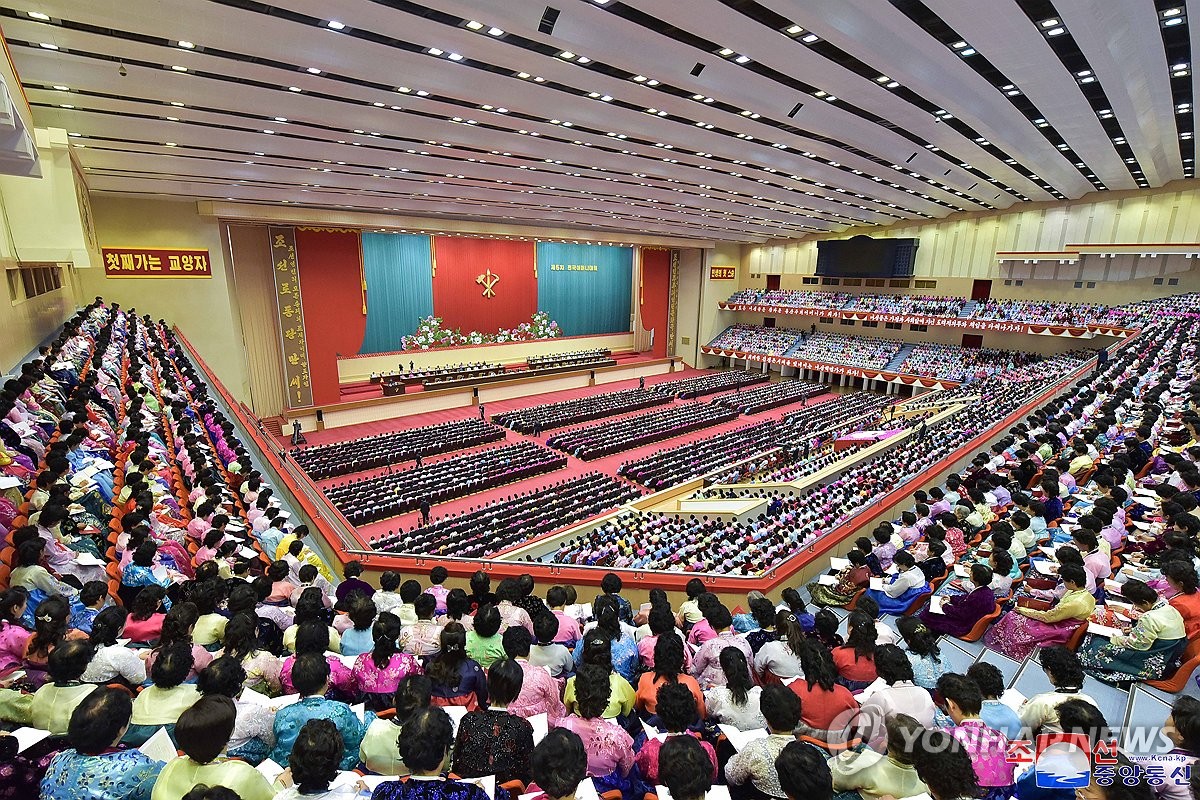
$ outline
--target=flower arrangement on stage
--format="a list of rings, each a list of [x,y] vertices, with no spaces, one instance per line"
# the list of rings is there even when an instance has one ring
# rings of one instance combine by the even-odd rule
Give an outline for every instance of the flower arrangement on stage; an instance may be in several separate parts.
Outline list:
[[[444,329],[442,317],[430,316],[421,319],[414,334],[402,338],[402,350],[423,350],[470,345],[518,342],[557,338],[563,335],[561,327],[545,312],[536,312],[529,322],[524,322],[512,329],[503,329],[493,333],[474,331],[464,333],[457,329]]]

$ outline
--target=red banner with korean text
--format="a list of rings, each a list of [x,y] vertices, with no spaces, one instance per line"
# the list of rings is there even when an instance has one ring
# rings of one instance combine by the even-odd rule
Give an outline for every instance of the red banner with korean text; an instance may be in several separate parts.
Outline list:
[[[212,278],[210,252],[205,249],[173,249],[103,247],[102,251],[106,277],[115,278]]]
[[[276,291],[276,303],[288,407],[294,409],[313,405],[313,397],[309,357],[305,334],[304,317],[294,227],[268,227]]]

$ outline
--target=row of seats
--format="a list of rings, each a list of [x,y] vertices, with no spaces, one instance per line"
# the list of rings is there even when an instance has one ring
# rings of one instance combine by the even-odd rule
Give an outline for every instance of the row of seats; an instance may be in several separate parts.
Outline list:
[[[352,524],[359,525],[393,517],[414,510],[522,480],[526,478],[563,468],[567,464],[564,457],[533,442],[524,441],[452,457],[400,472],[362,479],[324,489],[326,497]]]
[[[309,446],[291,451],[291,455],[297,464],[315,481],[387,466],[392,466],[418,458],[461,450],[504,439],[504,431],[477,418],[470,418],[360,438],[351,441]]]

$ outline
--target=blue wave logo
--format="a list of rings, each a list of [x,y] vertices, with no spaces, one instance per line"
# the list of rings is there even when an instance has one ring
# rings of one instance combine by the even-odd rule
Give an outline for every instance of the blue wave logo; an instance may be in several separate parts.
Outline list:
[[[1036,785],[1040,788],[1072,789],[1089,786],[1091,774],[1090,753],[1069,742],[1059,742],[1046,747],[1039,755],[1035,765]]]

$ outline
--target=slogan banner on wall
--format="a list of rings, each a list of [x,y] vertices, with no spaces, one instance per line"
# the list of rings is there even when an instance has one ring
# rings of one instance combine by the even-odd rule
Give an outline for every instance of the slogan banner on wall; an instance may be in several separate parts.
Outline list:
[[[305,336],[299,272],[294,227],[268,227],[276,291],[276,303],[283,358],[284,375],[289,408],[298,408],[313,405],[309,358]]]
[[[113,278],[212,278],[210,255],[208,249],[152,248],[137,248],[103,247],[102,252],[106,277]]]
[[[724,266],[710,265],[710,280],[734,280],[736,277],[736,266]]]

